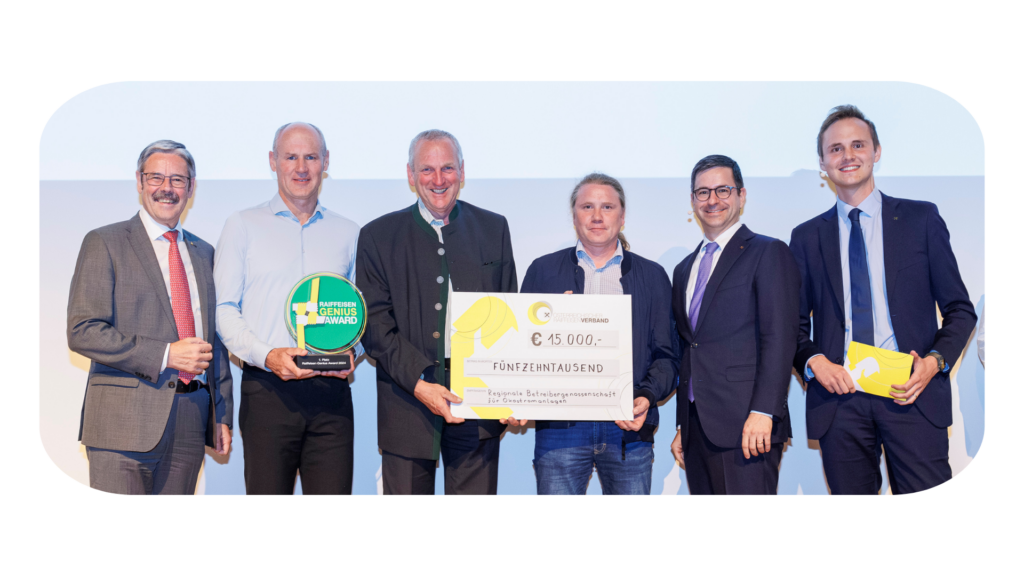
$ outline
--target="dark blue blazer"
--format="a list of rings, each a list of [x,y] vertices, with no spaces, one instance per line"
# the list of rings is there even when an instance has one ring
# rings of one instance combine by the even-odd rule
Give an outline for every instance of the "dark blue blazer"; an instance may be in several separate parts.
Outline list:
[[[740,448],[743,428],[751,410],[771,414],[774,422],[771,443],[783,442],[792,436],[787,397],[799,326],[800,276],[792,253],[784,242],[752,232],[744,224],[725,247],[707,284],[695,330],[691,329],[686,302],[686,289],[694,259],[698,257],[700,245],[675,268],[673,279],[673,310],[683,347],[677,399],[677,420],[685,447],[688,434],[687,380],[692,376],[695,401],[703,430],[713,444],[722,448]]]
[[[665,270],[658,264],[625,250],[621,266],[621,283],[624,293],[631,296],[634,397],[645,396],[651,405],[644,424],[639,432],[626,432],[623,440],[628,443],[638,440],[653,442],[653,434],[659,422],[657,402],[664,400],[671,394],[675,386],[679,349],[670,308],[671,286]],[[561,294],[570,289],[575,294],[583,294],[585,278],[574,246],[537,258],[528,269],[520,293],[538,293]],[[570,426],[571,422],[551,422],[539,421],[536,428]]]
[[[935,205],[928,202],[892,198],[882,194],[883,247],[887,301],[896,341],[900,352],[915,351],[922,356],[935,349],[952,365],[959,358],[975,326],[976,316],[951,248],[948,230]],[[799,343],[793,366],[803,378],[806,363],[813,355],[822,354],[836,364],[843,364],[845,339],[845,310],[837,208],[833,206],[826,212],[796,227],[793,232],[790,245],[799,266],[802,282]],[[940,427],[952,426],[951,390],[948,373],[936,375],[914,404],[933,425]],[[839,398],[812,379],[808,384],[806,406],[807,430],[809,439],[820,439],[831,425]],[[941,329],[936,317],[936,302],[942,317]]]

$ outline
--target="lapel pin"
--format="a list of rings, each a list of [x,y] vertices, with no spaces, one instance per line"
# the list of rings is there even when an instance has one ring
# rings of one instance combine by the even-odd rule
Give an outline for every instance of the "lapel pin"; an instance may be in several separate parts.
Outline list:
[[[894,217],[894,220],[898,220],[898,217]]]

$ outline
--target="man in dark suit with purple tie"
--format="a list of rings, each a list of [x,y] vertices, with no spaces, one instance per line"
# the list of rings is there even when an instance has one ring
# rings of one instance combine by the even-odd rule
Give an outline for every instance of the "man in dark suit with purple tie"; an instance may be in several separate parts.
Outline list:
[[[786,243],[751,231],[739,221],[747,194],[738,164],[727,156],[711,155],[696,163],[691,176],[691,205],[705,235],[697,249],[676,267],[673,277],[673,311],[683,347],[677,402],[677,434],[671,449],[685,469],[690,494],[776,494],[782,450],[791,433],[787,396],[799,325],[799,271]]]
[[[806,409],[808,438],[819,440],[827,482],[832,494],[877,494],[881,488],[880,457],[884,446],[890,486],[894,494],[923,491],[950,479],[947,429],[952,423],[950,368],[964,350],[977,318],[957,266],[946,226],[933,203],[893,198],[881,193],[873,179],[873,167],[882,157],[876,127],[853,105],[835,107],[821,126],[818,136],[819,165],[835,185],[838,204],[794,229],[790,245],[802,274],[800,337],[794,365],[808,382]],[[859,392],[842,364],[851,341],[913,355],[913,368],[908,382],[895,386],[890,398]],[[936,318],[936,304],[942,318],[940,326]]]

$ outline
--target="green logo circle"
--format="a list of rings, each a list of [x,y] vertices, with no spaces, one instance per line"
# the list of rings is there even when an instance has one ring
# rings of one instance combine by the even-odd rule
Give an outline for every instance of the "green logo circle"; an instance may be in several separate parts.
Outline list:
[[[332,354],[344,352],[355,345],[361,337],[365,329],[366,318],[365,303],[361,293],[352,282],[338,274],[325,272],[308,275],[297,283],[286,300],[286,324],[291,335],[298,341],[304,339],[305,348],[314,354]]]

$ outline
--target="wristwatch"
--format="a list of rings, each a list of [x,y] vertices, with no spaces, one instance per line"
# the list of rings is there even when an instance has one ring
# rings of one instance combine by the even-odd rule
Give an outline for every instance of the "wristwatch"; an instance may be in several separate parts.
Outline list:
[[[928,352],[925,357],[933,357],[937,360],[939,374],[945,372],[946,363],[942,355],[936,351]]]

